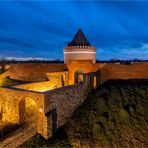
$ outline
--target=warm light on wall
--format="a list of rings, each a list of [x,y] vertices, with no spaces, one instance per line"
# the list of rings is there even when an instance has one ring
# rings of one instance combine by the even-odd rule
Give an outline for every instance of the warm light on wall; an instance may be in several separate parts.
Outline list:
[[[42,107],[41,109],[40,107],[39,112],[42,113],[43,111]]]
[[[28,84],[24,84],[16,86],[14,86],[12,87],[19,88],[20,88],[28,90],[42,92],[47,91],[53,89],[54,89],[56,84],[52,84],[54,83],[47,81],[43,81],[45,82],[37,82]]]

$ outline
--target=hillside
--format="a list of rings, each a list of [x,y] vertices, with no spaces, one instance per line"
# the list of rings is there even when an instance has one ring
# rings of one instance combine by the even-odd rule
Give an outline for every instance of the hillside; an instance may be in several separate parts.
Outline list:
[[[99,87],[96,92],[89,94],[86,100],[81,107],[78,108],[73,115],[73,117],[60,129],[54,137],[47,141],[43,139],[40,135],[37,135],[22,145],[22,147],[41,146],[64,147],[106,147],[148,147],[148,86],[148,80],[111,80],[106,82]]]

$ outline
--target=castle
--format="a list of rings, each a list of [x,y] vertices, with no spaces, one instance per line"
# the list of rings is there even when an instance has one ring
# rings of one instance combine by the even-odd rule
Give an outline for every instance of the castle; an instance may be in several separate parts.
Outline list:
[[[148,69],[147,71],[148,63],[146,62],[135,62],[129,65],[122,64],[116,63],[96,63],[96,48],[90,44],[83,33],[81,29],[79,29],[74,38],[64,49],[64,64],[60,63],[24,63],[10,64],[10,68],[8,74],[10,78],[15,80],[19,80],[23,82],[21,85],[14,85],[0,88],[0,122],[7,124],[18,125],[17,133],[16,131],[12,136],[5,139],[1,140],[2,147],[9,147],[13,145],[18,146],[37,133],[41,134],[46,139],[50,138],[71,116],[76,108],[83,103],[88,93],[94,91],[99,85],[105,81],[112,79],[148,79]]]
[[[90,45],[90,44],[83,33],[81,29],[79,29],[72,41],[68,43],[68,46],[64,48],[64,63],[66,64],[70,63],[71,60],[92,60],[94,64],[95,62],[96,64],[96,49],[95,47]]]

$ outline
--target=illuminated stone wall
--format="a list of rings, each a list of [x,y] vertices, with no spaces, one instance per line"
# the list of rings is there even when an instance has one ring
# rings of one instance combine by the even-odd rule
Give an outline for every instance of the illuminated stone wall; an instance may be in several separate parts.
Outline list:
[[[74,80],[75,72],[79,71],[88,72],[96,72],[97,70],[101,70],[101,76],[102,82],[103,82],[110,79],[131,79],[136,78],[140,79],[143,78],[147,78],[147,70],[148,62],[134,62],[130,65],[118,64],[100,63],[96,63],[94,64],[92,60],[73,60],[68,64],[46,64],[32,63],[26,64],[28,63],[20,64],[10,64],[10,77],[13,79],[21,80],[26,81],[44,81],[48,78],[47,77],[46,73],[55,72],[62,72],[68,70],[69,72],[69,84],[74,84]],[[57,78],[55,78],[54,83],[56,79]]]
[[[86,60],[92,60],[94,64],[95,62],[96,64],[96,48],[93,46],[68,46],[64,48],[64,62],[65,64],[69,64],[71,60],[83,60],[81,61]]]
[[[11,74],[9,73],[11,72],[7,71],[1,74],[0,75],[0,80],[5,78],[9,76]]]
[[[36,81],[45,81],[47,79],[46,74],[48,72],[54,72],[65,71],[67,70],[67,66],[66,64],[56,63],[58,64],[54,63],[19,63],[15,64],[10,64],[10,78],[19,80],[31,82]]]
[[[90,92],[94,90],[99,86],[101,81],[100,78],[100,71],[96,71],[98,72],[83,73],[85,72],[76,72],[75,77],[75,83],[81,83],[81,82],[85,85],[88,92]]]
[[[35,108],[37,109],[37,119],[33,122],[36,122],[37,126],[36,125],[37,132],[47,139],[53,135],[55,131],[67,121],[74,111],[79,105],[83,103],[84,99],[86,98],[87,92],[86,88],[84,84],[74,84],[76,85],[67,86],[47,91],[43,92],[39,92],[27,90],[25,90],[24,87],[22,88],[11,87],[7,88],[1,88],[0,91],[1,92],[0,99],[0,106],[1,120],[5,121],[6,120],[15,124],[24,124],[25,122],[25,110],[27,107],[25,109],[25,99],[28,104],[29,102],[27,101],[34,99],[30,103],[36,104]],[[33,104],[29,104],[27,105],[32,105]]]
[[[110,64],[108,63],[104,64],[98,63],[98,67],[100,67],[101,73],[101,79],[102,83],[105,81],[112,79],[148,79],[148,62],[133,62],[133,63],[129,65],[121,64]]]
[[[74,60],[76,61],[71,61],[71,63],[67,65],[69,70],[69,82],[70,84],[74,84],[75,73],[78,72],[83,72],[87,73],[91,72],[95,72],[99,70],[101,71],[101,82],[103,83],[105,81],[112,79],[147,79],[148,77],[148,71],[147,66],[148,68],[148,62],[133,62],[133,63],[129,65],[112,63],[99,63],[93,64],[92,61],[88,60],[84,61]]]
[[[53,83],[49,81],[44,81],[42,82],[37,82],[24,84],[13,86],[11,87],[18,88],[28,90],[40,92],[42,92],[56,88],[57,88],[57,87],[56,83]]]
[[[44,110],[44,95],[42,93],[30,91],[14,88],[0,88],[0,107],[1,121],[7,121],[16,124],[24,123],[23,122],[25,114],[25,99],[29,98],[33,99],[36,103],[38,110],[38,117],[43,116],[43,114],[41,115],[39,110],[41,109]],[[38,122],[37,120],[36,122]]]
[[[75,74],[77,72],[86,72],[84,73],[94,72],[98,71],[100,69],[98,64],[93,64],[92,60],[82,60],[84,61],[78,60],[74,60],[70,62],[67,66],[68,66],[69,74],[69,82],[70,84],[74,84]]]
[[[64,71],[62,72],[54,72],[46,73],[47,77],[50,82],[50,83],[55,84],[55,85],[57,88],[65,86],[69,84],[69,72],[68,71]]]
[[[96,71],[101,70],[101,79],[102,83],[107,80],[112,79],[139,79],[148,78],[148,62],[133,63],[130,65],[117,64],[99,63],[94,64],[90,59],[85,61],[71,61],[71,63],[67,65],[69,70],[70,71],[64,71],[59,72],[47,73],[48,81],[43,82],[31,83],[15,86],[8,88],[0,88],[0,120],[7,121],[14,123],[14,124],[19,123],[23,123],[23,119],[25,115],[24,112],[24,104],[26,98],[32,98],[36,102],[38,113],[37,112],[38,119],[36,120],[37,124],[37,132],[39,133],[47,139],[53,135],[59,127],[63,125],[70,117],[74,111],[79,105],[83,103],[88,91],[85,84],[91,83],[90,87],[94,85],[94,81],[90,75],[94,75]],[[84,84],[75,84],[75,76],[76,72],[86,73],[86,78]],[[68,82],[68,78],[70,83],[75,85],[67,86]],[[33,74],[33,70],[29,73]],[[60,86],[61,88],[56,88]],[[62,87],[61,86],[66,86]]]
[[[6,90],[1,90],[0,88],[0,121],[2,121],[6,123],[8,122],[9,124],[9,122],[14,124],[18,124],[19,122],[19,106],[18,101],[19,103],[17,96],[16,96],[12,93],[7,92]]]
[[[46,123],[48,123],[42,127],[45,129],[46,129],[47,133],[44,135],[48,137],[44,137],[47,138],[51,137],[54,132],[68,120],[72,115],[74,111],[77,107],[83,103],[86,97],[87,93],[85,85],[81,84],[77,84],[73,85],[64,87],[49,91],[50,92],[45,92],[45,103],[46,101],[45,108],[45,113],[47,117]]]

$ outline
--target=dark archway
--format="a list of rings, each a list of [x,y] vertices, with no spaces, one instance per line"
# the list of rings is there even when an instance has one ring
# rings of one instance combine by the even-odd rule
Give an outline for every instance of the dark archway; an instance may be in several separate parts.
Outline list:
[[[74,77],[75,83],[82,83],[84,80],[84,76],[82,75],[86,72],[80,70],[78,71],[76,71],[75,74],[75,79]]]
[[[94,89],[96,89],[97,85],[97,77],[95,76],[93,77]]]

